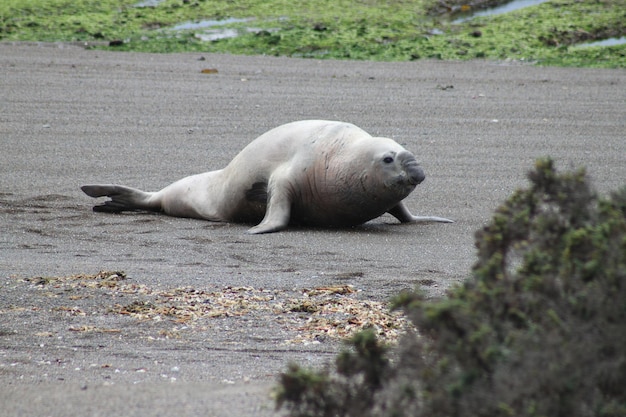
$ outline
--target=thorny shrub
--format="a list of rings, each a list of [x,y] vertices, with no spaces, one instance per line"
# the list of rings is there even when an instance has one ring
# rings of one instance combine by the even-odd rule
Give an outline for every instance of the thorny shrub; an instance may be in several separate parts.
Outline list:
[[[614,417],[626,415],[626,186],[601,199],[590,186],[584,170],[557,174],[552,159],[539,159],[529,175],[530,187],[516,192],[496,211],[491,222],[476,234],[478,258],[469,280],[450,291],[445,299],[429,300],[418,292],[402,293],[393,301],[397,309],[402,307],[418,331],[407,335],[393,351],[378,343],[372,332],[359,333],[348,342],[349,347],[337,357],[333,369],[311,370],[293,364],[281,375],[277,391],[277,406],[286,408],[292,417],[317,416],[430,416],[527,416],[574,417],[593,416]]]

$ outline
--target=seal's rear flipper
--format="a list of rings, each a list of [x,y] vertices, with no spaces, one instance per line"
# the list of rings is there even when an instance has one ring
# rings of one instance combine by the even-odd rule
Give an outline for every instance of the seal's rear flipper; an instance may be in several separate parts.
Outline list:
[[[161,211],[160,203],[153,201],[152,197],[154,193],[143,191],[129,187],[118,185],[85,185],[80,187],[84,193],[94,198],[107,196],[112,199],[103,203],[104,204],[94,206],[93,210],[97,212],[103,212],[116,213],[124,211],[142,210],[157,211]]]

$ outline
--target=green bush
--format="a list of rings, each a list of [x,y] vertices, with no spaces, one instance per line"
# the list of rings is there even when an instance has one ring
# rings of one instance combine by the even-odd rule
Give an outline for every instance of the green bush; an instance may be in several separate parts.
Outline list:
[[[396,297],[393,305],[404,310],[418,330],[402,339],[396,349],[388,350],[369,332],[358,334],[348,342],[349,347],[338,356],[333,368],[320,371],[305,369],[293,364],[281,375],[277,393],[277,406],[286,408],[292,416],[489,416],[607,416],[626,416],[626,187],[600,199],[590,186],[584,170],[558,174],[551,159],[540,159],[529,175],[530,187],[516,192],[496,211],[490,224],[476,234],[478,257],[470,279],[440,300],[427,300],[418,292],[407,292]]]

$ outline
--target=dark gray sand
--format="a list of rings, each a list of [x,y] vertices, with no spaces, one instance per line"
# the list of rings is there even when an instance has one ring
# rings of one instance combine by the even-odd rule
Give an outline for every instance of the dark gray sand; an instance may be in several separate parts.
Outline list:
[[[411,63],[344,62],[199,54],[160,55],[95,51],[64,45],[0,44],[0,401],[3,416],[274,416],[270,390],[289,361],[318,366],[330,360],[342,344],[332,337],[307,338],[307,331],[298,327],[307,317],[260,309],[191,321],[175,321],[167,315],[139,319],[118,312],[143,298],[184,288],[189,292],[242,291],[248,303],[258,292],[280,302],[315,287],[352,285],[359,300],[383,302],[398,291],[420,286],[432,296],[441,296],[449,286],[467,277],[474,261],[474,232],[487,222],[495,208],[518,187],[526,185],[525,174],[537,157],[551,155],[562,170],[585,165],[596,187],[604,193],[626,183],[626,71],[620,70],[541,68],[505,62],[454,62],[422,61]],[[94,201],[78,189],[85,183],[119,183],[153,191],[185,176],[223,167],[247,143],[270,128],[294,120],[315,118],[349,121],[375,135],[391,137],[415,153],[426,171],[427,179],[407,200],[414,214],[455,218],[455,224],[400,225],[389,215],[348,231],[292,228],[278,234],[246,236],[247,225],[220,224],[141,213],[114,215],[91,212]],[[42,280],[30,278],[95,274],[102,270],[126,272],[125,288],[136,286],[137,293],[89,286],[89,279]]]

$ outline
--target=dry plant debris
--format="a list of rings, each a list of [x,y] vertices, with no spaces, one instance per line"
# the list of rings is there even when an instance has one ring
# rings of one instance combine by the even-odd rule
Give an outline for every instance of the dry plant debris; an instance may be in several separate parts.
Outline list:
[[[357,290],[348,285],[332,286],[295,290],[282,290],[228,286],[215,291],[185,287],[157,290],[144,285],[130,282],[125,273],[120,271],[102,271],[94,275],[82,274],[60,277],[37,277],[24,279],[32,285],[62,290],[61,294],[70,300],[79,300],[93,295],[76,294],[70,291],[83,289],[107,292],[110,296],[134,294],[140,298],[128,303],[116,303],[109,307],[108,312],[128,316],[145,321],[163,321],[168,320],[177,325],[183,324],[191,328],[200,323],[206,326],[206,320],[218,318],[246,316],[254,317],[269,316],[280,326],[296,332],[296,336],[284,342],[288,344],[307,343],[329,339],[345,338],[365,328],[373,328],[381,339],[393,343],[410,325],[402,313],[390,311],[386,303],[359,299]],[[58,307],[54,310],[74,316],[83,316],[88,314],[79,307]],[[90,326],[77,326],[69,330],[79,332],[119,332],[119,329],[101,329]],[[47,296],[59,296],[47,292]]]

